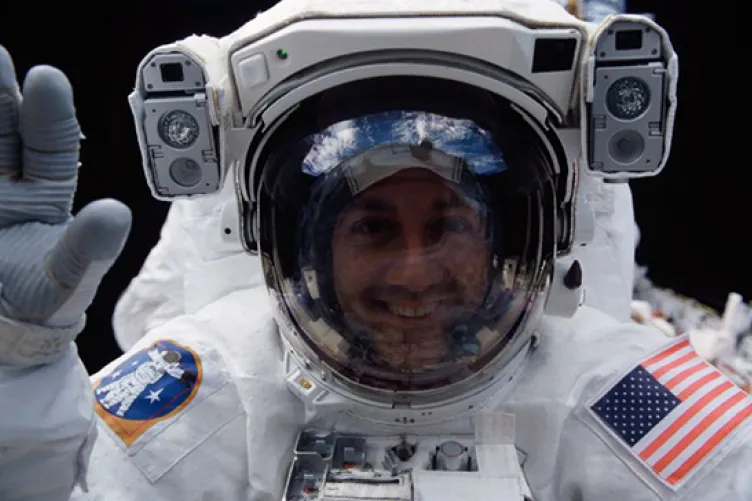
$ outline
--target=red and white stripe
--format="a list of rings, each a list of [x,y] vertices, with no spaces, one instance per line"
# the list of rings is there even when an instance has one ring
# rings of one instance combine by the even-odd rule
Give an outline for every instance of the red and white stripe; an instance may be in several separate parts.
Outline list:
[[[752,398],[697,354],[691,346],[688,339],[684,338],[643,362],[641,366],[682,402],[633,447],[634,452],[662,478],[671,485],[676,485],[688,476],[735,429],[752,414]]]

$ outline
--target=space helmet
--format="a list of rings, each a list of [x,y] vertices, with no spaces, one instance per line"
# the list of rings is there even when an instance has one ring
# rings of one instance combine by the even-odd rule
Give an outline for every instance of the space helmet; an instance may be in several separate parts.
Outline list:
[[[414,402],[424,398],[446,398],[480,379],[491,377],[531,341],[537,318],[541,315],[556,249],[556,174],[550,152],[524,115],[508,101],[465,83],[419,77],[389,77],[353,82],[310,97],[274,127],[256,160],[259,249],[283,337],[302,365],[319,368],[362,399],[388,404],[397,398]]]

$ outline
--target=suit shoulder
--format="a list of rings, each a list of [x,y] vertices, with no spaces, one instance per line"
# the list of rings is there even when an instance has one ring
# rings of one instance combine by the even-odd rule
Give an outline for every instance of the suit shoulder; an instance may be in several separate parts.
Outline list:
[[[661,499],[738,499],[740,492],[729,487],[735,483],[746,482],[745,493],[752,496],[752,482],[741,478],[741,469],[751,458],[750,435],[752,431],[752,398],[717,369],[697,354],[686,337],[665,340],[657,346],[636,356],[630,354],[631,362],[616,364],[586,385],[575,414],[592,438],[582,443],[597,441],[606,448],[601,460],[606,464],[617,462]],[[724,491],[731,496],[717,496]]]
[[[143,337],[133,348],[103,369],[91,379],[99,431],[103,442],[111,445],[108,449],[108,456],[119,456],[138,469],[146,481],[155,482],[186,457],[202,446],[211,446],[218,432],[244,414],[242,401],[234,380],[233,361],[228,359],[226,347],[195,319],[188,317],[171,321]]]
[[[569,393],[572,388],[587,380],[587,388],[604,384],[617,373],[639,362],[640,358],[671,341],[666,336],[654,329],[633,323],[622,323],[608,315],[591,308],[584,307],[571,319],[545,319],[539,331],[539,341],[530,360],[530,366],[527,371],[531,383],[541,392],[552,398]]]

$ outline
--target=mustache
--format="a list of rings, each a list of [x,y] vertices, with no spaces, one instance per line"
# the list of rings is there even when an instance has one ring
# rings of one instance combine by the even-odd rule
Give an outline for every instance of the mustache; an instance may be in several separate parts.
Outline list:
[[[363,293],[364,297],[370,298],[383,301],[388,300],[414,301],[416,302],[427,299],[431,300],[444,298],[448,296],[457,296],[461,291],[461,286],[455,281],[451,281],[445,283],[433,285],[420,291],[411,290],[403,286],[394,285],[374,286],[367,288]]]

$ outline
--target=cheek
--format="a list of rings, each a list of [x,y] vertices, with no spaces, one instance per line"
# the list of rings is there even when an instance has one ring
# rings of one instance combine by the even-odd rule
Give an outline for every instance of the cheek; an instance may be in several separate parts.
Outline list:
[[[344,300],[350,299],[369,285],[371,272],[365,259],[357,253],[349,250],[342,250],[333,252],[333,271],[335,288],[341,302]]]
[[[488,245],[486,240],[481,238],[460,238],[448,248],[451,249],[448,266],[455,280],[462,285],[470,289],[478,288],[482,291],[485,290],[485,282],[487,277],[488,263]]]

